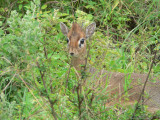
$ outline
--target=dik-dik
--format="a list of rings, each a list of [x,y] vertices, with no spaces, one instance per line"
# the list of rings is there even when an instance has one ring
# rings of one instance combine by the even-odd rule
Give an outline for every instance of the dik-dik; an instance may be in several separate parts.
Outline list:
[[[138,73],[126,74],[122,73],[105,71],[105,70],[98,71],[94,68],[90,66],[86,71],[88,72],[89,76],[88,80],[89,79],[91,78],[93,82],[100,85],[105,86],[106,82],[106,79],[108,79],[107,87],[106,91],[108,91],[109,95],[112,98],[105,104],[108,105],[113,105],[113,103],[121,101],[120,102],[120,104],[133,105],[138,99],[141,94],[142,89],[147,76],[147,74],[136,74]],[[86,61],[87,51],[86,47],[86,42],[89,37],[92,36],[96,28],[96,24],[94,23],[90,24],[84,31],[81,26],[76,23],[73,23],[71,28],[70,31],[64,23],[60,23],[60,27],[63,34],[67,37],[67,41],[68,51],[69,53],[72,57],[71,61],[71,65],[78,71],[82,71],[82,65],[85,65]],[[145,89],[145,96],[143,97],[143,101],[144,105],[147,105],[150,112],[154,112],[155,111],[160,110],[160,79],[156,77],[156,82],[152,82],[148,81],[146,86]],[[124,90],[125,80],[127,78],[129,78],[130,84],[127,90],[125,88]],[[128,99],[125,98],[126,92],[127,92]],[[113,96],[118,96],[114,100]],[[94,77],[90,77],[92,75],[94,75]]]

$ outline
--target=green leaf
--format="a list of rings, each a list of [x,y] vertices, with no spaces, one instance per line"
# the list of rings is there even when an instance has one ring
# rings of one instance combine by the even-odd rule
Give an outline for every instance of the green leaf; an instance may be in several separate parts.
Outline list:
[[[3,21],[0,21],[0,25],[1,27],[3,23],[1,22]]]
[[[118,6],[119,2],[119,0],[115,0],[111,13],[112,13],[114,9]]]
[[[64,13],[60,13],[60,15],[58,16],[65,17],[63,16],[68,16],[70,14]]]
[[[41,8],[41,9],[45,9],[47,6],[47,4],[44,4]]]
[[[22,8],[22,4],[19,5],[19,10],[23,9]]]
[[[60,19],[57,21],[62,22],[68,22],[68,20],[64,19]]]
[[[54,59],[56,60],[60,58],[60,55],[58,54],[56,55],[54,55],[53,58]]]
[[[0,29],[0,36],[4,34],[4,31]]]
[[[53,53],[49,53],[48,56],[49,59],[51,57]]]
[[[87,9],[92,8],[90,9],[94,9],[94,6],[90,5],[86,5],[88,6],[85,6]]]

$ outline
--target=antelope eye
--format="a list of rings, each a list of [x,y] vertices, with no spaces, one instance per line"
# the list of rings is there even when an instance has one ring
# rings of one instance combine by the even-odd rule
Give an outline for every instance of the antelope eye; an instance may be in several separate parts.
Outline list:
[[[84,41],[85,39],[83,37],[81,40],[80,38],[79,45],[80,49],[83,45],[84,47]]]
[[[84,39],[81,39],[80,42],[80,44],[84,44]]]
[[[66,40],[68,44],[69,40],[69,39],[67,38]]]

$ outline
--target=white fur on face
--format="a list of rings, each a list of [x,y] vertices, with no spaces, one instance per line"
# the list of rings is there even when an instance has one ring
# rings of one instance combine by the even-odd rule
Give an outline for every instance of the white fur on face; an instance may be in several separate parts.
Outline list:
[[[81,40],[85,38],[81,38],[78,42],[79,48],[83,48],[85,43],[81,44]],[[84,40],[84,42],[85,42],[85,41]]]

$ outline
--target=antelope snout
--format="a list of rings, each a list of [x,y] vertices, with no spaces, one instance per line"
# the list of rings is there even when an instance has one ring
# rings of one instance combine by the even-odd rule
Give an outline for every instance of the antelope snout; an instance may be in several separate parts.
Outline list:
[[[72,47],[69,49],[69,53],[70,55],[75,57],[76,55],[77,57],[77,50],[75,48]]]
[[[72,52],[69,54],[72,56],[74,56],[74,53]]]

